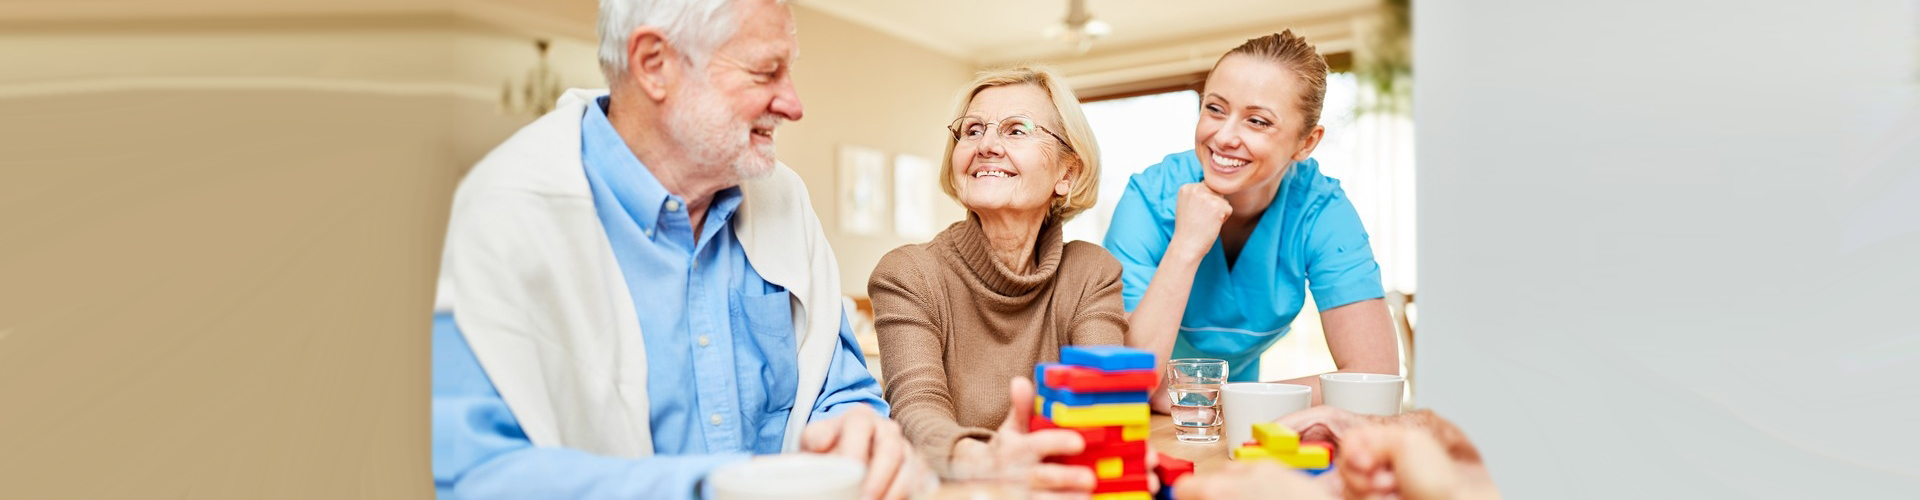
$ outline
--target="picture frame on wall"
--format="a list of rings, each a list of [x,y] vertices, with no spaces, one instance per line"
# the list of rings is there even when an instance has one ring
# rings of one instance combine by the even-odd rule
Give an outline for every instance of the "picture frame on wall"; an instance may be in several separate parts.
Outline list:
[[[878,234],[887,227],[886,212],[889,205],[889,191],[887,181],[887,157],[885,153],[876,149],[853,145],[842,144],[838,152],[837,204],[839,229],[842,233],[862,235]]]

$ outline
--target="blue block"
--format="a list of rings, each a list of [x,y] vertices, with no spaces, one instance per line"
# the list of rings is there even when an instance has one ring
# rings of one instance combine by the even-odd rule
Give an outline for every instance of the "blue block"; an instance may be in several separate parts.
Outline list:
[[[1049,363],[1044,362],[1040,363],[1036,363],[1032,380],[1037,390],[1042,390],[1046,387],[1045,378],[1045,371],[1048,366],[1055,366],[1059,363]]]
[[[1149,403],[1150,395],[1148,391],[1132,391],[1083,393],[1075,392],[1069,389],[1042,388],[1038,389],[1040,395],[1050,403],[1057,402],[1070,406],[1083,406],[1099,404],[1126,403]]]
[[[1334,466],[1330,465],[1328,467],[1315,469],[1297,469],[1311,476],[1319,476],[1332,470]]]
[[[1100,346],[1068,346],[1062,348],[1060,358],[1062,364],[1091,367],[1107,371],[1154,369],[1156,364],[1156,357],[1148,351],[1115,345],[1104,345]]]

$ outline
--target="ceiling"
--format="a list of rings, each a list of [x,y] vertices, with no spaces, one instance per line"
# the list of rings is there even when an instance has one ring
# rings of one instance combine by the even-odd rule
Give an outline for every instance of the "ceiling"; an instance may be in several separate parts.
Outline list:
[[[1049,60],[1076,56],[1076,49],[1064,43],[1046,39],[1041,34],[1045,28],[1065,18],[1068,0],[982,0],[960,1],[913,0],[791,0],[795,3],[864,25],[943,53],[982,64],[1024,60]],[[1188,0],[1180,3],[1154,0],[1087,0],[1090,13],[1113,26],[1113,33],[1096,43],[1089,56],[1120,50],[1132,50],[1213,35],[1278,29],[1294,24],[1340,19],[1376,7],[1381,0]]]

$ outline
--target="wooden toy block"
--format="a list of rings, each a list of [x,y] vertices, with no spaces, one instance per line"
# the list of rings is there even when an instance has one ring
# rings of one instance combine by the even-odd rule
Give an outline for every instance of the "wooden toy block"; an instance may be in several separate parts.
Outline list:
[[[1091,496],[1091,500],[1153,500],[1152,494],[1147,493],[1143,487],[1141,491],[1134,491],[1107,493],[1096,493]]]
[[[1149,424],[1151,412],[1147,403],[1138,403],[1080,406],[1069,406],[1055,402],[1047,407],[1046,415],[1057,425],[1063,427],[1084,427],[1117,426]]]
[[[1050,401],[1063,403],[1072,406],[1080,406],[1096,404],[1135,403],[1149,403],[1150,394],[1148,390],[1104,392],[1081,392],[1063,388],[1050,388],[1042,387],[1038,389],[1038,396],[1044,397]]]
[[[1282,455],[1295,453],[1299,446],[1299,434],[1286,426],[1276,423],[1269,422],[1252,425],[1252,433],[1256,441],[1272,455]]]
[[[1331,464],[1329,452],[1326,447],[1318,445],[1301,445],[1297,453],[1282,455],[1274,455],[1275,458],[1292,468],[1303,469],[1326,468]]]
[[[1103,479],[1120,478],[1123,474],[1125,462],[1121,457],[1108,457],[1097,460],[1094,468],[1097,478]]]
[[[1097,368],[1105,371],[1153,369],[1156,363],[1156,358],[1152,353],[1144,350],[1114,345],[1101,345],[1099,346],[1071,346],[1063,347],[1060,354],[1061,364]]]
[[[1264,448],[1259,446],[1241,446],[1233,449],[1231,458],[1238,461],[1261,460],[1278,460]]]
[[[1337,447],[1332,444],[1332,443],[1324,441],[1302,441],[1299,445],[1303,447],[1308,446],[1319,446],[1328,450],[1328,454],[1329,464],[1338,459],[1337,458],[1338,454]]]
[[[1144,474],[1132,474],[1116,478],[1108,479],[1099,479],[1093,491],[1096,495],[1100,493],[1135,491],[1144,492],[1148,490],[1149,486],[1148,476]]]
[[[1068,389],[1082,393],[1130,391],[1150,391],[1156,387],[1159,381],[1152,369],[1142,370],[1104,371],[1086,367],[1058,365],[1045,366],[1044,373],[1045,387],[1057,389]]]
[[[1037,411],[1029,417],[1029,431],[1035,431],[1060,428],[1041,413]]]
[[[1121,434],[1120,439],[1124,441],[1144,441],[1150,437],[1150,426],[1146,424],[1136,424],[1134,425],[1121,426]]]
[[[1057,456],[1047,458],[1048,462],[1068,464],[1073,465],[1094,466],[1099,459],[1110,457],[1119,457],[1130,461],[1128,465],[1129,469],[1140,471],[1145,471],[1144,464],[1148,448],[1145,441],[1132,441],[1128,442],[1112,443],[1098,447],[1088,447],[1080,454],[1072,456]]]
[[[1044,462],[1056,464],[1088,467],[1094,469],[1097,478],[1117,477],[1135,474],[1143,474],[1149,472],[1146,466],[1146,458],[1144,453],[1128,453],[1116,451],[1087,455],[1063,456],[1048,457]],[[1109,468],[1103,472],[1102,468]]]
[[[1150,428],[1146,425],[1111,426],[1076,428],[1062,428],[1041,414],[1035,414],[1029,418],[1029,432],[1057,429],[1065,429],[1081,434],[1084,446],[1089,450],[1132,441],[1144,441],[1150,437]]]
[[[1264,447],[1240,447],[1233,450],[1233,460],[1270,460],[1279,462],[1289,467],[1298,469],[1324,468],[1329,466],[1330,462],[1327,448],[1319,445],[1301,445],[1297,453],[1285,454],[1274,454]]]
[[[1193,472],[1195,466],[1192,462],[1173,457],[1165,454],[1156,452],[1157,458],[1157,464],[1154,468],[1154,472],[1159,478],[1163,491],[1183,477]]]

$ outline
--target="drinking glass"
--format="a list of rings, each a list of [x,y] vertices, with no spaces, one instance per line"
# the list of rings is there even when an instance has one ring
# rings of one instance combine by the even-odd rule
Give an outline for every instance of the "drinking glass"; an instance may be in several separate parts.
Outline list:
[[[1228,365],[1226,360],[1189,358],[1170,360],[1167,372],[1167,385],[1172,404],[1172,419],[1175,425],[1177,438],[1182,442],[1211,443],[1219,440],[1222,423],[1220,411],[1220,390],[1227,377]]]

